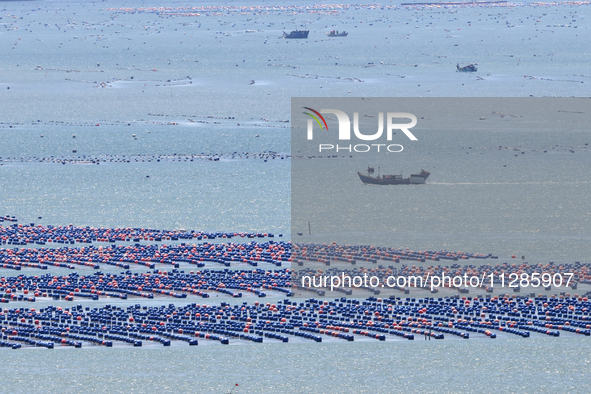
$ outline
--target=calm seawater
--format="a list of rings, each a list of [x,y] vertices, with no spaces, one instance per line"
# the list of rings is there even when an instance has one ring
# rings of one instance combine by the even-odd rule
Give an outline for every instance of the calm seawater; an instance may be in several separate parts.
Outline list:
[[[591,79],[585,42],[590,26],[589,5],[532,6],[415,10],[362,7],[314,12],[298,8],[312,2],[272,2],[234,2],[230,5],[296,5],[293,9],[233,12],[220,8],[200,16],[165,16],[150,12],[115,12],[109,8],[172,7],[195,6],[187,3],[18,1],[0,3],[0,215],[11,214],[28,223],[184,228],[214,231],[266,231],[290,235],[290,159],[290,123],[290,97],[392,97],[471,97],[588,96]],[[501,335],[495,340],[483,339],[404,342],[309,343],[182,347],[0,350],[0,392],[230,392],[335,392],[542,392],[590,392],[588,339],[569,334],[553,339],[535,335],[525,340]],[[543,260],[588,261],[589,223],[589,157],[584,144],[590,142],[589,129],[570,130],[561,134],[550,131],[501,135],[475,129],[463,135],[448,129],[434,135],[428,149],[408,156],[433,168],[431,182],[417,195],[404,196],[412,203],[400,215],[400,238],[390,246],[525,254]],[[281,40],[282,31],[310,29],[308,40]],[[495,151],[499,145],[524,147],[528,154],[518,158],[510,151]],[[455,66],[478,62],[477,74],[455,73]],[[350,31],[346,39],[332,39],[323,34],[333,29]],[[502,212],[492,208],[508,195],[516,196]],[[418,170],[411,161],[391,170],[408,173]],[[506,181],[525,172],[531,174],[529,183]],[[559,144],[557,151],[546,155],[531,152]],[[212,1],[198,4],[220,6],[227,2]],[[76,160],[76,164],[59,164],[63,158]],[[220,161],[189,156],[202,154]],[[465,225],[450,218],[465,218]],[[99,158],[100,165],[85,162]]]
[[[294,118],[292,194],[292,233],[303,233],[293,239],[308,242],[351,244],[369,244],[421,250],[461,250],[497,255],[503,260],[513,256],[526,256],[528,262],[571,262],[589,259],[591,182],[582,175],[591,164],[590,139],[591,117],[588,112],[591,100],[576,98],[454,98],[389,99],[371,98],[338,100],[303,98],[294,103]],[[306,140],[305,117],[300,108],[307,105],[314,108],[359,108],[359,129],[368,134],[375,132],[379,109],[388,108],[414,113],[420,119],[413,131],[419,140],[411,141],[399,131],[389,143],[384,137],[378,141],[338,141],[335,134],[316,130],[313,141]],[[403,174],[403,178],[424,169],[431,172],[426,185],[387,187],[363,185],[356,172],[365,173],[369,165],[381,174]],[[399,153],[377,152],[375,145],[368,153],[344,149],[352,145],[362,151],[375,142],[400,144],[393,150],[404,149]],[[338,153],[335,148],[319,151],[318,145],[341,147]],[[308,222],[313,230],[310,237]]]

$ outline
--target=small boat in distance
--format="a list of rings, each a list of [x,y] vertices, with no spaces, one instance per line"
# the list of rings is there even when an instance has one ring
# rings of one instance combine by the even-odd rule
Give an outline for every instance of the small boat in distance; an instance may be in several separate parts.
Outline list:
[[[295,39],[304,39],[308,38],[309,30],[294,30],[289,33],[283,32],[283,36],[284,38]]]
[[[469,65],[462,67],[459,66],[459,62],[456,66],[457,70],[457,72],[475,72],[477,71],[477,67],[476,66],[478,63],[469,64]]]
[[[331,32],[325,33],[330,37],[346,37],[348,34],[348,32],[344,31],[339,33],[337,29],[337,31],[333,30],[329,31]]]
[[[368,165],[367,176],[358,171],[358,175],[360,179],[364,184],[387,185],[398,185],[421,184],[425,184],[426,179],[429,177],[430,173],[422,169],[419,174],[411,174],[409,178],[403,178],[402,175],[384,175],[375,177],[371,176],[374,173],[375,169]]]

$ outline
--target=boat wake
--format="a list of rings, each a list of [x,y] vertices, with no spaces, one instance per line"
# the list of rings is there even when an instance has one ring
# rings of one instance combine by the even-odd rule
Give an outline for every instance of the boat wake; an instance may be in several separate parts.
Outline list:
[[[589,181],[537,181],[530,181],[526,182],[458,182],[454,183],[436,182],[431,182],[428,184],[435,185],[446,185],[450,186],[457,185],[546,185],[569,184],[574,184],[589,183]]]

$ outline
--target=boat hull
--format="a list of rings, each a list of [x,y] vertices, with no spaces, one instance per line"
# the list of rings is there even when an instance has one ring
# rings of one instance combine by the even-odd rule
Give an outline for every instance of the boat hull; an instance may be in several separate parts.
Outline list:
[[[347,32],[344,32],[340,33],[326,33],[328,37],[345,37],[349,34]]]
[[[304,31],[296,30],[289,33],[287,33],[283,32],[284,38],[291,39],[304,39],[308,38],[309,31]]]
[[[463,67],[459,67],[459,63],[456,67],[458,72],[477,72],[477,68],[476,65],[477,63],[473,64],[471,64]]]
[[[410,183],[413,184],[425,184],[427,179],[429,175],[427,174],[428,175],[411,174],[410,179]]]
[[[385,175],[381,177],[373,177],[365,175],[359,172],[357,172],[360,179],[364,184],[383,185],[400,185],[421,184],[425,184],[428,177],[431,174],[427,172],[423,172],[420,174],[413,174],[408,178],[402,178],[401,176],[389,175]]]
[[[387,185],[399,185],[410,184],[410,178],[404,178],[392,176],[383,176],[382,178],[378,178],[364,175],[358,172],[359,177],[364,184]]]

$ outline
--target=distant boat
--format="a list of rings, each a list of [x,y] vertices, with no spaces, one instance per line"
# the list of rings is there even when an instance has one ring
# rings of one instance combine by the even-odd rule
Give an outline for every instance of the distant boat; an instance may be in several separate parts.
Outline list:
[[[339,33],[338,31],[332,30],[328,33],[325,33],[330,37],[346,37],[348,34],[348,32],[344,31]]]
[[[295,30],[288,33],[283,32],[283,36],[284,38],[295,39],[304,39],[308,38],[309,30]]]
[[[456,66],[457,70],[459,72],[475,72],[477,71],[477,67],[475,66],[479,63],[474,63],[463,67],[460,67],[458,63]]]
[[[411,174],[409,178],[403,178],[402,175],[384,175],[376,177],[371,176],[375,170],[371,167],[368,167],[368,175],[365,175],[360,172],[357,172],[360,179],[364,184],[387,185],[398,185],[421,184],[425,184],[426,179],[429,177],[430,173],[422,169],[419,174]]]

